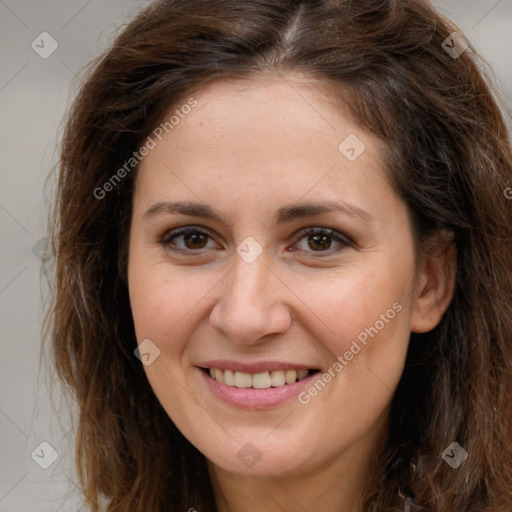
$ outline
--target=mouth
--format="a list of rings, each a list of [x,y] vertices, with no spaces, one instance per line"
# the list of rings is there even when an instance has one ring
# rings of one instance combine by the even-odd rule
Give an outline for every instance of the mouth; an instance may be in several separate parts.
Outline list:
[[[215,397],[221,401],[237,408],[257,410],[271,409],[278,407],[295,397],[316,379],[320,369],[285,363],[273,362],[263,362],[256,364],[245,364],[218,360],[202,364],[197,367],[206,385],[206,389]]]
[[[266,389],[273,388],[278,388],[291,385],[308,377],[316,373],[320,373],[318,369],[280,369],[255,373],[226,369],[202,367],[201,370],[212,379],[226,386],[238,388]]]

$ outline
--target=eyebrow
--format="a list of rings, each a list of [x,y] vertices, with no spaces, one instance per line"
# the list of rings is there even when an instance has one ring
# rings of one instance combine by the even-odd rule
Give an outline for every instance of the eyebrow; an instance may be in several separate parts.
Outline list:
[[[275,225],[286,223],[297,219],[304,218],[320,214],[334,212],[340,212],[357,219],[370,223],[376,222],[376,218],[369,212],[354,205],[341,201],[323,201],[325,202],[313,203],[311,202],[294,204],[280,208],[275,214]],[[205,218],[213,219],[228,225],[230,224],[218,213],[210,206],[206,204],[187,201],[178,201],[174,202],[159,202],[150,207],[144,214],[144,218],[149,218],[160,214],[169,213],[173,214],[176,213]]]

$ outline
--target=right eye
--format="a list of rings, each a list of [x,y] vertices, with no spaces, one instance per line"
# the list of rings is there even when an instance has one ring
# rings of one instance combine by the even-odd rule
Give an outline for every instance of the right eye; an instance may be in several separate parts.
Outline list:
[[[167,232],[161,237],[160,242],[167,248],[171,250],[176,250],[182,252],[186,251],[193,252],[197,252],[201,250],[214,248],[212,247],[207,247],[208,239],[213,240],[209,234],[204,231],[197,228],[187,227],[173,230]]]

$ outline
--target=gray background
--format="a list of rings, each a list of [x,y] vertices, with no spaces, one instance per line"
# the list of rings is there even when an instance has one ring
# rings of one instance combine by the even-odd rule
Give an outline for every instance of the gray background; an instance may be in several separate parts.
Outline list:
[[[41,262],[44,257],[44,241],[46,216],[49,200],[43,193],[44,180],[57,159],[57,139],[62,119],[77,86],[76,72],[110,42],[118,29],[140,7],[148,2],[132,0],[55,0],[51,1],[21,0],[0,0],[0,108],[2,122],[0,128],[1,177],[0,202],[0,330],[1,334],[0,381],[0,512],[20,512],[75,511],[79,494],[76,487],[70,445],[73,435],[65,436],[70,427],[65,415],[60,418],[51,406],[47,384],[52,372],[39,371],[40,329],[46,286],[41,284]],[[495,70],[495,80],[503,92],[509,110],[512,103],[512,0],[440,0],[433,3],[457,24]],[[43,32],[47,32],[59,43],[56,51],[43,60],[30,45]],[[50,461],[51,450],[41,442],[48,442],[58,453],[58,458],[47,470],[39,466]],[[48,39],[40,51],[50,48]]]

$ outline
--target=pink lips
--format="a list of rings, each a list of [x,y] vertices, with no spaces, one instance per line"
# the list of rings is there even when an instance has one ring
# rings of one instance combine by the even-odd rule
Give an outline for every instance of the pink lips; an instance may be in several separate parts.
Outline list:
[[[298,370],[303,369],[307,370],[312,368],[305,365],[272,361],[265,361],[251,364],[221,360],[212,360],[198,365],[199,370],[209,389],[216,397],[233,406],[246,409],[266,409],[274,407],[299,394],[305,387],[310,386],[311,380],[319,377],[314,372],[303,379],[292,384],[287,384],[278,387],[265,389],[241,388],[226,385],[210,377],[208,373],[199,368],[214,368],[252,373],[276,370]]]

